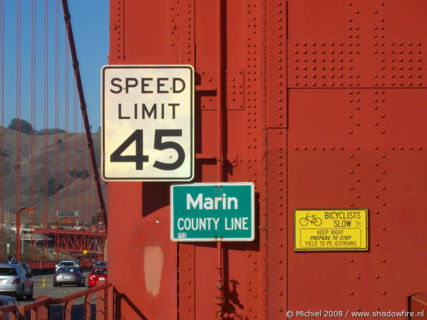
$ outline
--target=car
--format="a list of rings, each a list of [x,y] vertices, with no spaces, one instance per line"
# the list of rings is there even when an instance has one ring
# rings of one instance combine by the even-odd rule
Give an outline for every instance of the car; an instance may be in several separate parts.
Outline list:
[[[14,264],[10,263],[2,263],[0,266],[0,294],[17,296],[18,299],[23,300],[24,298],[31,299],[33,298],[33,289],[32,274],[26,272],[22,265],[18,263]]]
[[[18,308],[18,304],[15,298],[10,296],[2,295],[0,295],[0,307],[13,305],[17,308],[16,309],[13,319],[19,319]],[[4,318],[5,320],[9,320],[10,318],[10,313],[12,312],[8,312],[4,314]]]
[[[107,266],[107,263],[104,261],[95,261],[94,266],[94,267],[101,266]]]
[[[79,268],[79,266],[76,260],[59,260],[55,266],[55,271],[62,267],[75,267]]]
[[[64,266],[66,267],[61,267],[56,271],[54,276],[53,279],[53,285],[54,287],[61,286],[65,284],[73,284],[79,286],[84,286],[85,282],[85,278],[84,277],[81,273],[79,268],[78,267],[70,266]]]
[[[107,266],[95,266],[91,271],[88,278],[88,287],[94,287],[99,280],[104,280],[104,281],[108,280],[108,277]]]
[[[5,260],[1,263],[14,264],[20,263],[21,265],[27,273],[32,273],[30,266],[26,263],[19,262],[13,257],[10,258]]]
[[[32,274],[32,271],[29,265],[25,263],[21,263],[22,268],[23,267],[27,274]]]

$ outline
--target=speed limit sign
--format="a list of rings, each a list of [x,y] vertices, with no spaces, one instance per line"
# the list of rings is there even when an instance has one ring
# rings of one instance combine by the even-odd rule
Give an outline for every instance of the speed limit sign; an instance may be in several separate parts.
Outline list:
[[[193,179],[194,173],[194,70],[192,66],[186,65],[105,65],[102,70],[102,178],[107,181],[189,181]]]

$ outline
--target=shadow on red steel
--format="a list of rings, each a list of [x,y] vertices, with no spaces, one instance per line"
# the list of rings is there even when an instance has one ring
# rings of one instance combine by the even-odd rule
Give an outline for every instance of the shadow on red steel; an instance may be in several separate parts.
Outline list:
[[[112,305],[112,284],[101,281],[97,286],[71,295],[59,298],[53,298],[45,296],[39,296],[35,298],[35,302],[25,305],[18,306],[14,305],[0,307],[0,319],[29,319],[33,320],[38,319],[44,320],[51,319],[62,319],[66,320],[77,319],[83,319],[87,320],[92,319],[111,319],[113,314]],[[84,298],[83,305],[73,305],[75,301],[80,298]],[[92,304],[92,299],[95,295],[95,300]]]

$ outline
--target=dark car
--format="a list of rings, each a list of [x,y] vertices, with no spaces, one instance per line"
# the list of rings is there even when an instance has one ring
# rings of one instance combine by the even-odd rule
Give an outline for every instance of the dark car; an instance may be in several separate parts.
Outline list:
[[[104,261],[95,261],[94,266],[94,267],[103,266],[107,266],[107,263]]]
[[[85,278],[84,277],[81,273],[79,268],[71,266],[72,267],[61,267],[56,270],[56,272],[53,278],[53,283],[54,287],[59,286],[61,286],[65,284],[73,284],[79,286],[84,286],[85,282]]]
[[[21,263],[22,268],[23,267],[27,274],[32,274],[32,271],[29,265],[25,263]]]
[[[78,262],[75,260],[60,260],[56,263],[55,268],[56,272],[59,268],[64,267],[75,267],[79,268]]]

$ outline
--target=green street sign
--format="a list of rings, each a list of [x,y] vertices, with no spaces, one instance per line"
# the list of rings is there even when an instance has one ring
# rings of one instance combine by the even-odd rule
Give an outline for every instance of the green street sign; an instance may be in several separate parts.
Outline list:
[[[171,186],[171,241],[177,241],[253,241],[255,236],[254,184],[250,182],[242,182],[240,183],[202,183]]]
[[[63,218],[61,217],[66,217],[70,218],[73,217],[78,217],[79,215],[79,211],[70,211],[58,210],[57,212],[57,216]]]

